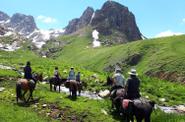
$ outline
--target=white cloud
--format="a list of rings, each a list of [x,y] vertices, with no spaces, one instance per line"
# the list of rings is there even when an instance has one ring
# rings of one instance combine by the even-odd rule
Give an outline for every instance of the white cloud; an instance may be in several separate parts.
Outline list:
[[[57,21],[58,20],[54,18],[41,15],[40,14],[37,18],[37,20],[42,22],[45,23],[49,24],[50,23],[56,23]]]
[[[170,30],[168,30],[163,32],[162,32],[156,35],[155,37],[165,37],[169,36],[180,35],[185,34],[181,32],[174,32]]]
[[[184,24],[185,22],[185,18],[184,17],[182,21],[183,21]]]

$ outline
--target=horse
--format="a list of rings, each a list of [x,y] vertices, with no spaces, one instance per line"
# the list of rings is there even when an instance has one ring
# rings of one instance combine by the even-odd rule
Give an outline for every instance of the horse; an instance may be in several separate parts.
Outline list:
[[[126,100],[128,103],[126,104],[128,104],[127,108],[124,108],[124,106],[122,106],[122,111],[124,111],[124,115],[125,115],[126,122],[134,122],[134,115],[136,118],[137,122],[142,122],[143,118],[145,121],[146,122],[150,122],[150,117],[154,107],[155,103],[154,101],[149,101],[145,99],[135,99],[133,100],[128,100],[128,101]],[[125,100],[123,100],[122,102],[123,103]]]
[[[36,85],[37,82],[39,78],[38,79],[38,74],[33,74],[32,79],[29,80],[25,79],[18,79],[17,83],[16,84],[16,98],[17,104],[19,99],[22,100],[24,100],[24,102],[29,102],[30,98],[33,99],[33,98],[32,94],[35,89]],[[27,100],[26,100],[24,96],[27,92],[28,90],[30,93],[30,94]],[[23,95],[22,92],[22,91],[24,91]]]
[[[59,78],[58,80],[56,77],[53,77],[49,79],[50,89],[51,92],[52,90],[52,85],[54,85],[54,91],[56,91],[56,88],[58,85],[59,89],[59,94],[60,92],[60,88],[61,84],[67,81],[68,80],[64,78],[64,79]]]
[[[123,98],[124,97],[126,93],[125,89],[120,87],[120,88],[115,89],[111,90],[110,94],[110,98],[112,102],[112,109],[115,107],[117,111],[120,111],[121,105],[120,98]],[[106,85],[112,86],[114,82],[114,79],[109,76],[107,77],[107,81]]]
[[[83,85],[81,85],[85,82],[78,82],[75,80],[69,80],[71,81],[67,81],[65,84],[65,87],[69,88],[70,96],[75,97],[76,99],[77,93],[78,90],[78,95],[80,96]]]
[[[112,103],[112,108],[113,110],[114,106],[119,113],[121,109],[121,105],[122,105],[120,100],[124,98],[126,93],[125,89],[123,88],[118,88],[117,90],[116,88],[114,92],[116,93],[111,92],[110,96]]]

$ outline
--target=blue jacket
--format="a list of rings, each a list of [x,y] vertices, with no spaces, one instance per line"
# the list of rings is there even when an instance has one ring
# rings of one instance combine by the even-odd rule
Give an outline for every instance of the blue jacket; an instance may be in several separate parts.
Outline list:
[[[75,80],[76,78],[75,77],[75,73],[72,69],[69,73],[69,74],[68,80]]]

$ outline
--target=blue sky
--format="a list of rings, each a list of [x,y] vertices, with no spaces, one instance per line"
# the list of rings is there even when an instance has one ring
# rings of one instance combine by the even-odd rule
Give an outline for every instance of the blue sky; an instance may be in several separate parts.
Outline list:
[[[72,19],[80,16],[89,5],[95,9],[100,9],[103,4],[106,0],[1,0],[0,11],[5,12],[11,16],[15,13],[22,13],[28,15],[33,15],[36,21],[38,27],[42,29],[57,28],[57,29],[64,28],[68,23]],[[156,35],[161,36],[159,35],[178,34],[185,33],[185,0],[114,0],[128,7],[130,11],[134,13],[138,27],[143,34],[148,37],[155,37]]]

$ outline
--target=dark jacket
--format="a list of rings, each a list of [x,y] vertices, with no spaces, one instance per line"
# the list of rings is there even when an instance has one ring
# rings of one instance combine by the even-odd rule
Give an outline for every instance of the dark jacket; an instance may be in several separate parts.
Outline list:
[[[135,99],[140,98],[140,89],[139,91],[140,84],[140,80],[135,76],[131,76],[127,81],[127,86],[126,84],[127,92],[127,98],[130,99]]]
[[[32,72],[31,74],[32,70],[30,66],[26,66],[25,68],[24,66],[24,78],[28,79],[32,79]]]
[[[76,77],[76,81],[80,82],[80,74],[77,74]]]

